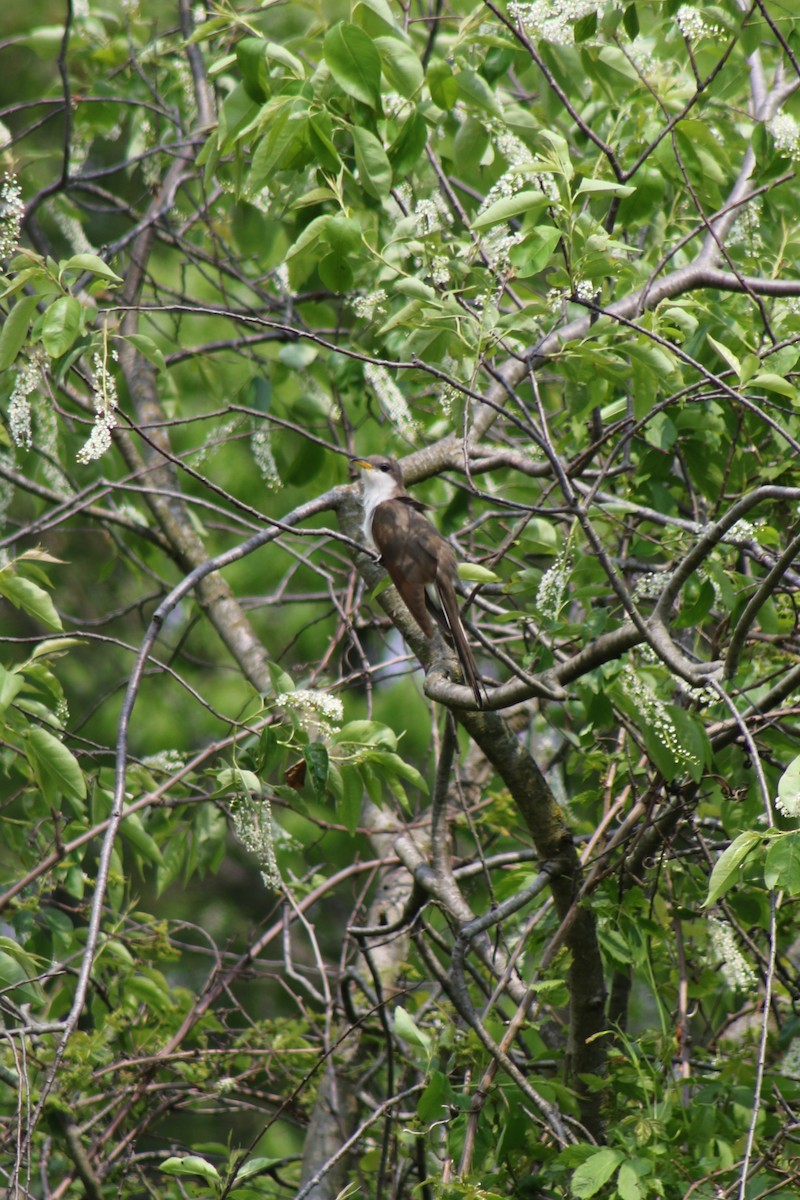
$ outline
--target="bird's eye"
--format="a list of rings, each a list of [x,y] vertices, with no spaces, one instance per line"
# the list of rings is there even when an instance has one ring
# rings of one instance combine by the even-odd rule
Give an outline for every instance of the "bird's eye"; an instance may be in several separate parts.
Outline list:
[[[380,464],[379,469],[384,472],[389,472],[390,468],[390,467],[388,463],[384,463]]]

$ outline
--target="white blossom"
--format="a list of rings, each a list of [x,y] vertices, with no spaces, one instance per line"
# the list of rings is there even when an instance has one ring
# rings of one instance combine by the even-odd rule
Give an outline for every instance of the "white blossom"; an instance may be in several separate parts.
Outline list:
[[[533,0],[527,4],[511,0],[508,6],[508,15],[517,21],[524,32],[531,40],[543,40],[560,45],[571,45],[574,41],[574,23],[593,12],[598,13],[606,6],[597,0]]]
[[[566,545],[559,553],[551,566],[542,576],[537,589],[535,604],[542,616],[548,619],[555,620],[559,617],[572,566],[571,552]]]
[[[681,5],[676,15],[676,21],[683,37],[690,41],[698,41],[704,38],[717,37],[723,32],[717,24],[710,24],[705,20],[701,11],[689,5]]]
[[[711,946],[714,957],[720,962],[723,977],[730,988],[734,990],[745,990],[754,988],[758,981],[758,976],[737,945],[735,932],[729,923],[711,915],[709,919],[709,929]]]
[[[314,732],[320,731],[327,736],[332,736],[333,726],[341,725],[344,718],[343,702],[338,698],[323,692],[306,689],[298,689],[292,692],[278,694],[275,698],[276,706],[295,714],[302,728]]]
[[[380,404],[391,422],[404,437],[413,438],[419,433],[418,422],[414,419],[404,396],[383,366],[369,363],[364,366],[365,377],[374,390]]]
[[[115,378],[109,372],[107,364],[108,353],[105,347],[103,356],[96,352],[93,357],[93,400],[96,414],[95,424],[89,437],[76,456],[78,462],[84,465],[101,457],[111,446],[111,432],[117,423],[116,411],[118,406],[118,396]]]
[[[20,185],[15,175],[7,172],[0,187],[0,261],[8,259],[18,246],[20,238],[22,221],[24,214],[24,207]]]
[[[767,129],[773,138],[776,150],[781,153],[786,155],[794,160],[800,160],[800,129],[794,117],[782,111],[772,118],[767,125]]]
[[[230,809],[235,835],[248,852],[254,855],[260,867],[263,882],[268,889],[277,890],[282,882],[275,852],[275,843],[285,838],[284,832],[273,819],[270,801],[266,795],[255,796],[243,786],[240,794],[231,802]]]
[[[633,591],[633,597],[636,601],[647,600],[654,600],[659,598],[665,585],[665,576],[658,572],[649,572],[639,577]]]
[[[283,486],[272,448],[271,431],[268,425],[262,424],[251,436],[251,449],[253,457],[262,479],[269,490],[278,490]]]
[[[424,237],[443,230],[452,223],[453,218],[443,199],[438,193],[434,193],[432,197],[419,200],[414,209],[414,215],[416,222],[416,231],[418,235]]]
[[[379,288],[369,293],[351,297],[350,304],[357,317],[367,321],[371,320],[376,313],[381,314],[386,312],[385,303],[388,297],[385,289]]]
[[[630,666],[623,667],[621,678],[623,690],[637,711],[642,727],[648,728],[657,739],[672,756],[676,763],[686,765],[697,762],[697,756],[681,744],[676,727],[664,704]]]
[[[450,279],[449,261],[446,255],[438,255],[433,257],[431,267],[431,277],[435,285],[445,286],[449,283]]]

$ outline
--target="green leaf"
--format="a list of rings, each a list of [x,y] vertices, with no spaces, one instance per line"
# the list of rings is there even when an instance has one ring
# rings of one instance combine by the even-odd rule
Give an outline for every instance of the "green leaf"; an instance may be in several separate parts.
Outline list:
[[[403,295],[407,295],[416,299],[432,303],[438,302],[440,298],[436,290],[428,284],[413,276],[397,278],[392,284],[393,292]]]
[[[625,1162],[620,1166],[617,1178],[617,1189],[621,1200],[643,1200],[644,1196],[637,1173],[630,1163]]]
[[[571,1184],[573,1194],[580,1200],[587,1200],[598,1192],[611,1177],[619,1166],[622,1160],[622,1155],[616,1150],[606,1147],[595,1152],[578,1167],[573,1174]]]
[[[790,382],[779,375],[769,372],[759,372],[749,380],[750,385],[780,394],[795,402],[798,396],[797,388]]]
[[[375,750],[370,753],[370,761],[374,764],[378,764],[390,774],[406,780],[426,794],[429,790],[426,780],[416,768],[395,753],[383,750]]]
[[[61,620],[48,593],[38,585],[23,577],[15,574],[9,567],[0,571],[0,593],[12,602],[15,606],[42,623],[49,629],[60,631],[62,627]]]
[[[738,378],[741,374],[741,363],[737,356],[727,346],[713,338],[709,333],[706,336],[709,343],[715,351],[726,363],[731,368]]]
[[[35,969],[31,966],[27,971],[25,966],[19,961],[19,954],[15,952],[8,953],[4,950],[0,950],[0,991],[8,996],[14,1003],[34,1005],[38,1008],[42,1004],[43,996],[40,989],[32,980],[32,976],[36,974]],[[8,944],[11,940],[3,937],[3,944]]]
[[[495,202],[472,220],[472,229],[482,229],[508,220],[517,216],[540,212],[547,208],[549,202],[541,191],[526,190],[509,197],[505,197]]]
[[[433,102],[440,108],[447,111],[453,108],[458,98],[458,88],[454,74],[448,63],[441,61],[435,61],[428,67],[426,78]]]
[[[39,297],[35,295],[27,295],[20,298],[14,305],[4,323],[0,335],[0,370],[5,370],[14,362],[27,336],[31,318],[36,309]]]
[[[276,1164],[282,1162],[282,1159],[259,1156],[249,1160],[240,1167],[237,1168],[235,1179],[231,1190],[234,1191],[240,1187],[248,1180],[269,1169]]]
[[[381,60],[372,38],[356,25],[342,21],[329,30],[324,40],[323,49],[324,58],[334,78],[346,93],[377,111],[381,108],[380,94]]]
[[[236,46],[236,57],[247,96],[253,101],[260,103],[267,99],[270,92],[268,71],[264,52],[266,43],[262,38],[248,36],[241,39]]]
[[[800,895],[800,831],[791,831],[770,839],[765,861],[764,876],[766,886],[771,889],[778,888],[786,891],[791,895]]]
[[[498,118],[502,118],[502,111],[492,90],[482,76],[471,70],[462,70],[455,75],[455,81],[458,94],[464,100]]]
[[[163,353],[155,343],[149,336],[140,334],[128,334],[123,338],[129,343],[161,372],[166,371],[166,365]]]
[[[623,15],[623,26],[628,37],[632,41],[638,36],[640,29],[640,25],[635,3],[631,3],[626,8]]]
[[[392,750],[396,749],[398,742],[397,736],[391,728],[379,722],[363,719],[349,722],[340,728],[334,735],[333,739],[337,744],[376,745],[385,746]]]
[[[636,190],[634,186],[622,184],[612,181],[593,179],[583,179],[575,194],[599,194],[612,195],[624,198],[634,194]]]
[[[310,145],[314,153],[319,166],[330,174],[337,174],[341,166],[341,162],[337,149],[329,136],[323,120],[319,117],[311,117],[307,124],[307,131]]]
[[[42,321],[41,332],[41,339],[48,356],[55,358],[60,357],[70,349],[82,329],[85,311],[80,302],[72,296],[61,296],[47,308]]]
[[[219,1173],[212,1163],[197,1155],[189,1155],[181,1157],[170,1157],[160,1164],[160,1170],[167,1174],[182,1177],[199,1175],[210,1184],[221,1183],[221,1178]]]
[[[86,783],[78,762],[64,744],[52,734],[38,726],[31,726],[25,731],[24,738],[25,753],[40,786],[48,801],[55,806],[59,795],[64,795],[82,800],[86,798]]]
[[[374,44],[380,53],[383,70],[393,88],[405,98],[412,98],[423,85],[425,77],[423,68],[419,58],[413,48],[399,38],[388,36],[375,38]]]
[[[557,530],[553,523],[543,518],[535,517],[529,521],[520,535],[520,544],[523,551],[528,554],[556,554],[559,547],[559,538]]]
[[[415,1021],[405,1008],[401,1006],[397,1006],[394,1011],[394,1025],[396,1034],[405,1040],[420,1045],[430,1056],[432,1044],[430,1036],[418,1027]]]
[[[424,151],[427,141],[427,125],[423,117],[414,110],[404,122],[387,152],[396,179],[401,180],[416,164]]]
[[[318,800],[324,800],[326,793],[328,778],[329,759],[327,750],[322,743],[314,742],[303,747],[303,754],[308,770],[308,775],[314,794]]]
[[[720,856],[713,868],[709,879],[708,892],[704,903],[704,907],[711,907],[738,881],[739,868],[755,849],[763,843],[765,834],[754,831],[746,831],[736,837],[732,843]]]
[[[419,1098],[417,1109],[417,1115],[422,1124],[430,1124],[443,1118],[444,1108],[451,1096],[451,1089],[446,1075],[441,1071],[433,1070],[431,1074],[430,1080]]]
[[[125,281],[118,275],[97,255],[90,253],[81,253],[74,256],[61,264],[61,273],[70,270],[88,271],[112,283],[121,284]]]
[[[337,805],[337,812],[350,835],[354,836],[360,823],[364,786],[360,773],[354,766],[343,764],[340,771],[342,786],[342,793]]]
[[[385,199],[389,194],[392,182],[392,171],[390,163],[382,144],[372,133],[359,127],[353,127],[352,132],[354,144],[356,165],[360,181],[368,193],[378,199]]]
[[[147,862],[159,868],[163,863],[162,854],[156,842],[146,830],[137,812],[125,815],[120,827],[121,835],[137,853]]]
[[[778,796],[781,802],[781,806],[785,812],[796,814],[800,811],[800,756],[797,756],[789,765],[783,773],[778,783]]]
[[[305,79],[306,74],[303,62],[282,45],[268,40],[264,46],[263,52],[267,58],[284,66],[299,80]]]
[[[13,702],[16,696],[25,684],[24,676],[19,673],[9,671],[0,665],[0,719],[2,719],[8,708]]]
[[[467,582],[476,583],[498,583],[502,582],[501,577],[489,569],[478,564],[477,563],[458,563],[458,574],[459,578]]]
[[[582,43],[595,35],[597,28],[597,13],[594,9],[574,22],[574,40],[576,44]]]
[[[561,231],[550,224],[549,226],[537,226],[527,235],[522,243],[512,248],[509,257],[517,275],[522,278],[539,273],[547,267],[551,260],[553,253],[561,239]]]

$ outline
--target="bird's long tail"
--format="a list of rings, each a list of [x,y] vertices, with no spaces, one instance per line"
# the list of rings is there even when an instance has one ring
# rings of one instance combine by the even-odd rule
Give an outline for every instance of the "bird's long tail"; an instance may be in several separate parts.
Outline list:
[[[436,586],[442,610],[441,614],[436,614],[439,618],[443,615],[446,628],[452,638],[462,669],[465,680],[472,691],[478,708],[482,708],[482,699],[476,665],[459,612],[454,590],[450,587]]]

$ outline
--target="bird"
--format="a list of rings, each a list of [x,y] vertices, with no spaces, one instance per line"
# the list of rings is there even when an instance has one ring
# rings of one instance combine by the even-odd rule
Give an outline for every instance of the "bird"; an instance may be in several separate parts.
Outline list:
[[[433,635],[433,627],[428,610],[429,601],[437,619],[452,639],[465,679],[473,694],[477,708],[483,707],[475,661],[460,616],[454,584],[457,573],[457,560],[452,547],[423,513],[425,505],[411,497],[405,489],[402,468],[396,460],[388,456],[374,455],[354,460],[361,473],[364,541],[378,551],[381,562],[420,629],[430,639]],[[431,585],[435,588],[438,605],[434,603],[430,593]]]

